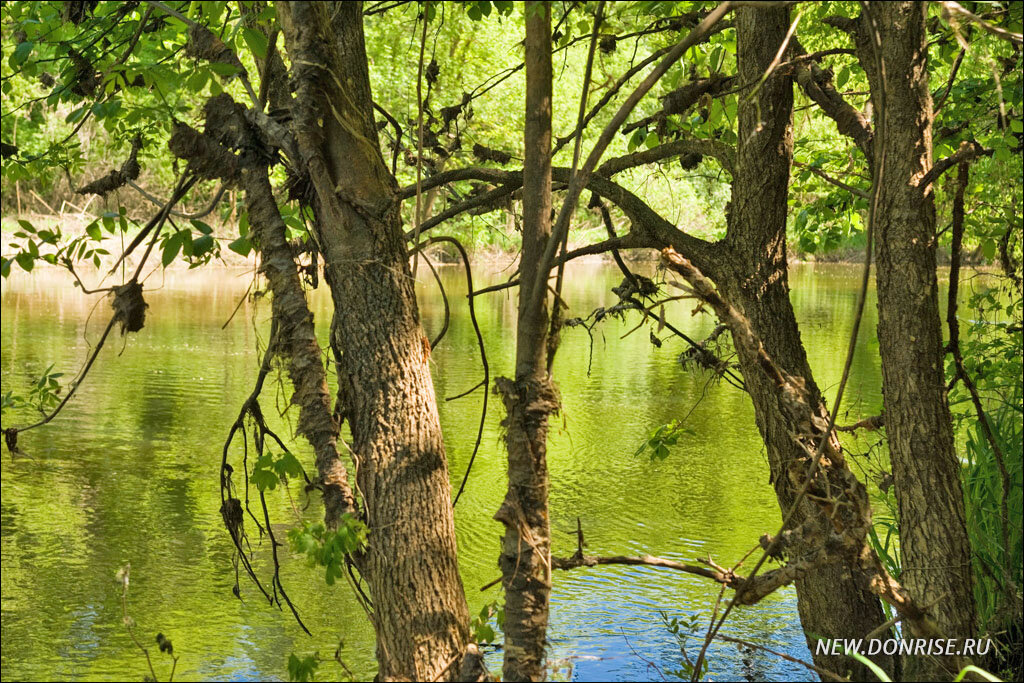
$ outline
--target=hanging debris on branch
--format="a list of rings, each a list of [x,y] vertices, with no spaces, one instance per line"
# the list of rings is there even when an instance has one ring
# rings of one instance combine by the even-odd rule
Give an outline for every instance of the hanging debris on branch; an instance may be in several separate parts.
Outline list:
[[[145,312],[148,307],[142,295],[142,284],[133,279],[123,285],[115,286],[112,291],[114,298],[111,306],[115,312],[115,320],[120,323],[122,336],[128,332],[137,332],[143,328],[145,320]]]
[[[104,196],[110,192],[119,188],[138,178],[141,169],[137,159],[137,155],[142,146],[141,136],[136,136],[132,142],[132,148],[128,158],[122,164],[119,169],[113,169],[105,175],[77,189],[75,193],[84,195],[89,194]]]

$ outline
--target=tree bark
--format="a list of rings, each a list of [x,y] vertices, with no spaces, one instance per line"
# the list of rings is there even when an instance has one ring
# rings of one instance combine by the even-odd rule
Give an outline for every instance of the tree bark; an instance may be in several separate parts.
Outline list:
[[[523,179],[523,229],[516,353],[515,381],[500,377],[495,383],[507,410],[505,421],[509,484],[507,494],[494,518],[506,525],[499,562],[506,597],[505,612],[504,681],[539,681],[545,678],[545,647],[551,579],[551,567],[546,444],[549,415],[558,410],[558,397],[547,371],[548,310],[546,293],[536,298],[533,292],[544,251],[551,234],[551,156],[552,79],[550,9],[548,2],[527,2],[526,7],[526,90],[525,153]],[[547,277],[538,278],[546,288]]]
[[[868,72],[874,108],[884,119],[884,129],[876,147],[875,169],[884,168],[875,220],[879,322],[878,337],[881,356],[886,425],[900,520],[902,573],[900,580],[918,604],[935,604],[930,613],[943,637],[961,639],[976,636],[976,612],[973,598],[970,548],[965,523],[964,502],[944,379],[943,346],[938,304],[934,195],[921,181],[932,166],[932,102],[928,84],[925,4],[920,2],[870,3],[869,11],[861,17],[859,32],[868,37],[877,28],[884,81],[872,53],[862,50],[861,60]],[[936,680],[957,673],[958,662],[919,656],[907,658],[907,680]]]
[[[430,347],[421,327],[396,196],[396,185],[380,153],[373,117],[362,27],[361,3],[276,3],[289,47],[295,96],[292,127],[315,195],[315,234],[325,261],[325,274],[336,310],[330,335],[338,360],[339,415],[350,422],[358,488],[370,533],[368,551],[356,561],[371,590],[380,680],[450,680],[456,677],[469,640],[467,605],[459,572],[447,464],[429,366]]]
[[[789,296],[786,242],[789,172],[792,156],[792,79],[782,75],[768,77],[751,100],[740,94],[737,157],[727,235],[711,274],[727,300],[744,312],[769,356],[786,372],[803,380],[817,412],[826,419],[829,414],[811,373]],[[796,581],[800,617],[816,666],[838,672],[851,671],[856,680],[874,680],[865,667],[846,657],[814,654],[816,638],[862,638],[885,621],[878,599],[839,565],[816,569]],[[737,346],[744,380],[753,402],[757,424],[767,449],[772,481],[783,515],[791,509],[796,494],[787,471],[791,464],[807,455],[794,441],[771,380],[760,368],[757,357]],[[789,26],[789,10],[784,8],[739,8],[736,14],[739,79],[742,83],[758,82],[777,53]],[[827,523],[819,507],[805,499],[790,525],[794,529],[809,520],[823,526]],[[875,657],[876,663],[892,673],[891,657]]]
[[[314,448],[325,509],[325,522],[329,529],[336,527],[341,515],[355,511],[354,499],[348,480],[348,475],[337,449],[338,426],[333,417],[320,346],[316,336],[312,313],[309,309],[296,264],[287,240],[286,229],[274,199],[266,167],[244,168],[241,172],[241,184],[245,191],[247,211],[261,258],[261,271],[267,278],[273,295],[272,304],[273,316],[278,322],[277,348],[268,349],[268,353],[280,353],[289,361],[288,370],[294,389],[292,400],[300,409],[297,431],[305,436]]]

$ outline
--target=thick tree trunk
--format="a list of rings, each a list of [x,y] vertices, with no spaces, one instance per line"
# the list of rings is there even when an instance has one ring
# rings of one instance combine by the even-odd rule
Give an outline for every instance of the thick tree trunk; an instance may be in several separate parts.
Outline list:
[[[357,485],[370,531],[368,551],[357,562],[371,590],[380,680],[450,680],[456,676],[468,642],[468,611],[458,567],[448,470],[429,367],[430,345],[421,328],[395,191],[396,186],[381,157],[375,131],[362,29],[361,3],[292,3],[277,3],[289,48],[295,89],[292,126],[316,196],[316,231],[335,308],[331,339],[338,356],[340,415],[350,422]]]
[[[873,53],[860,55],[870,78],[873,104],[884,120],[876,153],[875,168],[883,173],[876,217],[878,324],[886,423],[901,530],[902,583],[919,604],[934,604],[931,613],[942,636],[960,639],[976,636],[976,613],[973,599],[970,549],[965,523],[964,503],[944,380],[943,345],[938,305],[934,195],[930,187],[919,186],[920,179],[930,170],[932,102],[928,85],[925,2],[870,3],[870,14],[862,17],[860,32],[870,37],[873,17],[879,34],[885,83],[875,64]],[[957,662],[921,657],[908,658],[906,673],[908,680],[935,680],[955,672]]]
[[[539,264],[551,233],[551,158],[552,73],[549,3],[531,2],[526,3],[526,105],[523,198],[523,237],[517,334],[515,381],[500,377],[495,383],[508,412],[505,421],[509,479],[507,495],[494,518],[506,525],[499,562],[506,596],[505,613],[504,681],[539,681],[545,678],[545,648],[551,576],[546,445],[549,415],[558,409],[557,393],[547,374],[547,345],[548,315],[546,295],[537,298],[539,305],[534,309],[532,283],[537,282]]]
[[[827,409],[812,376],[789,297],[786,251],[786,227],[789,171],[792,153],[791,113],[793,84],[789,76],[771,76],[760,87],[755,99],[748,101],[740,95],[738,149],[727,238],[724,243],[724,258],[717,259],[713,276],[727,300],[744,311],[767,353],[781,368],[796,377],[803,378],[820,415],[827,416]],[[799,612],[812,654],[816,638],[861,638],[885,621],[878,599],[840,566],[827,566],[814,571],[796,581]],[[780,406],[772,380],[760,369],[757,358],[738,349],[744,380],[753,402],[757,424],[767,448],[773,483],[783,515],[792,508],[795,492],[786,468],[807,454],[795,443]],[[744,83],[757,82],[771,63],[789,27],[789,11],[784,8],[742,8],[737,11],[739,78]],[[851,671],[856,680],[873,679],[866,669],[849,658],[814,654],[815,664],[836,672]],[[819,507],[804,500],[791,523],[792,529],[810,519],[827,524]],[[892,658],[879,657],[877,663],[892,673]]]

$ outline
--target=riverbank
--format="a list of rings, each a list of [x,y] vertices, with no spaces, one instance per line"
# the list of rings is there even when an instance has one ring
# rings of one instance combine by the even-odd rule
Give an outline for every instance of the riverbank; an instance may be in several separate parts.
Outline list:
[[[19,216],[7,215],[0,219],[0,233],[4,239],[0,254],[5,258],[12,258],[17,252],[12,248],[11,240],[16,240],[23,231],[20,220],[28,221],[34,228],[53,231],[59,227],[64,238],[74,238],[84,235],[88,226],[95,221],[102,221],[103,215],[93,216],[78,207],[65,203],[61,206],[78,210],[59,213],[26,213]],[[862,264],[864,259],[863,235],[857,235],[845,243],[827,251],[810,253],[801,250],[796,243],[788,245],[789,264]],[[518,246],[516,232],[502,243],[475,243],[473,236],[461,236],[473,263],[501,268],[513,267],[518,258]],[[255,255],[251,252],[244,256],[228,249],[227,245],[239,237],[237,228],[221,223],[213,222],[213,229],[221,247],[215,259],[221,264],[230,268],[250,268],[255,266]],[[428,248],[426,254],[435,265],[461,265],[461,256],[455,248],[447,243],[439,243]],[[624,251],[623,256],[628,262],[639,263],[657,261],[658,253],[652,250]],[[569,250],[587,245],[602,238],[594,229],[585,229],[576,241],[570,241]],[[987,265],[980,248],[963,254],[963,264],[978,267]],[[581,256],[581,261],[593,263],[612,262],[611,254]],[[128,230],[123,235],[127,242],[136,235],[143,220],[130,221]],[[949,253],[941,244],[937,251],[937,264],[941,266],[949,265]],[[110,240],[119,240],[121,235],[104,233],[103,247],[112,253],[117,253],[117,247],[110,247]],[[168,267],[176,269],[189,269],[190,265],[180,258]]]

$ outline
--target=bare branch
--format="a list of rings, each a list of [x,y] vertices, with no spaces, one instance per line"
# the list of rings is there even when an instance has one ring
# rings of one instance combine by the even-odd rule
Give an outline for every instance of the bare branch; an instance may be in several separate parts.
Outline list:
[[[597,173],[609,177],[628,169],[685,154],[698,154],[715,158],[724,170],[734,175],[735,151],[733,147],[719,141],[700,139],[680,139],[648,149],[608,160],[597,169]]]
[[[932,184],[946,171],[961,163],[967,163],[983,156],[991,156],[995,150],[985,148],[975,141],[963,141],[955,153],[934,163],[933,167],[919,180],[918,186],[927,192]]]
[[[835,89],[828,73],[812,62],[796,64],[796,80],[805,93],[821,108],[824,113],[835,121],[839,132],[853,139],[866,158],[872,159],[872,149],[871,145],[872,133],[866,116],[847,102]],[[797,43],[797,49],[802,50]]]
[[[814,166],[793,161],[794,166],[808,170],[824,180],[836,186],[846,190],[857,196],[867,199],[871,197],[868,192],[852,186],[830,176],[820,169]]]
[[[644,566],[670,569],[710,579],[735,589],[743,585],[745,579],[729,570],[719,567],[700,566],[648,555],[636,556],[586,556],[578,554],[568,558],[558,557],[552,557],[552,568],[559,570],[570,570],[575,568],[613,565]]]
[[[958,14],[977,24],[985,31],[997,37],[1020,45],[1024,44],[1024,36],[1020,33],[1015,33],[994,25],[984,20],[964,7],[958,2],[945,1],[940,3],[947,18],[951,18],[952,14]]]
[[[699,25],[684,37],[631,94],[621,106],[602,132],[579,172],[572,177],[563,202],[537,271],[538,280],[531,289],[531,297],[536,300],[547,295],[543,285],[547,277],[546,273],[550,269],[563,234],[568,230],[570,220],[581,192],[586,187],[601,157],[624,122],[642,98],[683,55],[689,48],[705,39],[714,25],[732,9],[732,4],[728,0],[715,7]],[[537,307],[537,301],[531,301],[530,309]]]

